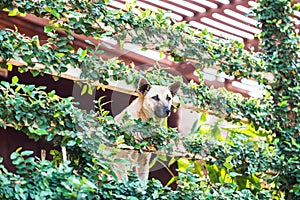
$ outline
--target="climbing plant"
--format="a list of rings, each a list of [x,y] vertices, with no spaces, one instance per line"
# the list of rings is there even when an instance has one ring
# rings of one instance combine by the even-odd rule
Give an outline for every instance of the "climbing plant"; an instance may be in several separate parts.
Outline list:
[[[261,36],[261,48],[264,53],[260,56],[265,60],[264,71],[274,73],[274,80],[270,85],[268,91],[272,97],[274,102],[272,107],[271,118],[266,120],[265,123],[274,134],[273,143],[277,150],[279,159],[277,166],[274,166],[280,174],[276,179],[276,186],[286,193],[286,199],[292,199],[299,198],[300,192],[300,180],[299,161],[300,141],[299,132],[300,128],[299,113],[300,106],[299,101],[300,90],[299,89],[300,78],[299,73],[300,66],[299,61],[299,37],[295,31],[294,21],[292,15],[295,10],[299,9],[299,4],[296,4],[292,1],[259,1],[260,6],[256,8],[257,18],[259,21],[259,25],[262,30]]]
[[[205,30],[197,31],[190,29],[188,24],[175,22],[160,10],[156,13],[142,9],[138,15],[133,13],[134,4],[126,3],[128,11],[107,9],[107,1],[58,0],[20,1],[5,0],[0,2],[0,9],[10,16],[33,14],[37,17],[49,19],[49,23],[43,28],[48,40],[42,44],[37,36],[29,37],[19,33],[17,28],[13,30],[4,28],[0,30],[0,47],[1,67],[12,70],[12,59],[24,64],[18,68],[20,72],[30,71],[34,76],[55,72],[59,75],[67,71],[70,65],[82,70],[81,79],[88,79],[89,83],[96,82],[107,84],[112,80],[125,80],[129,83],[136,82],[140,76],[146,76],[151,83],[166,85],[175,80],[173,76],[163,79],[157,77],[166,77],[166,71],[157,65],[145,72],[139,72],[117,59],[101,60],[101,38],[108,37],[115,39],[121,49],[127,41],[139,45],[144,49],[153,49],[171,56],[176,61],[191,60],[198,68],[200,85],[192,82],[183,85],[180,99],[182,103],[191,103],[199,110],[208,110],[240,127],[235,129],[227,129],[231,135],[224,141],[211,141],[203,136],[203,125],[189,138],[185,138],[187,150],[195,156],[204,155],[210,158],[203,164],[195,160],[189,161],[182,161],[179,176],[172,179],[177,181],[178,187],[176,191],[172,191],[156,180],[141,182],[133,177],[128,180],[115,181],[113,151],[107,151],[106,144],[115,142],[126,141],[138,148],[142,148],[145,144],[135,144],[127,130],[119,129],[105,111],[98,113],[87,113],[77,108],[70,98],[59,98],[54,92],[46,93],[44,88],[19,84],[15,76],[11,83],[1,82],[0,123],[1,127],[10,126],[36,140],[43,137],[61,146],[66,146],[70,162],[42,161],[31,158],[32,152],[18,150],[10,156],[17,169],[16,173],[9,172],[0,164],[0,198],[5,199],[14,199],[81,198],[96,199],[102,197],[106,199],[188,199],[267,199],[274,198],[297,199],[300,195],[299,151],[300,151],[299,126],[299,38],[295,30],[292,15],[300,6],[289,0],[272,1],[268,0],[258,0],[258,4],[253,13],[257,20],[262,31],[258,37],[261,41],[258,53],[251,50],[245,50],[243,44],[236,41],[216,39]],[[251,78],[257,80],[266,93],[262,99],[248,98],[223,90],[215,90],[205,86],[200,69],[218,63],[221,71],[239,78]],[[176,131],[166,129],[160,130],[154,127],[163,136],[147,142],[161,147],[165,146],[165,137],[174,137]],[[86,48],[73,48],[76,34],[94,38],[86,41]],[[271,81],[264,76],[265,72],[272,73],[275,79]],[[146,124],[137,121],[139,128]],[[42,64],[42,68],[35,68],[36,64]],[[252,136],[259,137],[260,141],[254,140]],[[149,122],[148,126],[154,125]]]

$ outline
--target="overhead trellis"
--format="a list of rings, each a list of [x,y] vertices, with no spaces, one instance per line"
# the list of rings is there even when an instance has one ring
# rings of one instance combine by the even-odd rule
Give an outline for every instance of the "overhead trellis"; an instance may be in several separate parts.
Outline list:
[[[217,61],[220,65],[220,71],[239,77],[255,78],[266,90],[266,95],[260,99],[242,97],[224,90],[211,90],[204,85],[200,75],[200,85],[192,82],[183,87],[183,95],[189,95],[196,108],[210,110],[218,116],[223,117],[230,121],[239,122],[244,118],[258,131],[267,133],[266,141],[270,144],[269,149],[276,162],[266,164],[277,172],[277,176],[271,178],[276,190],[282,186],[288,199],[298,198],[299,194],[299,105],[299,51],[299,38],[293,29],[294,23],[291,17],[293,12],[300,7],[291,1],[260,1],[256,10],[261,28],[262,52],[245,51],[243,44],[235,41],[209,39],[212,35],[205,31],[198,33],[193,31],[184,23],[173,23],[161,13],[159,18],[151,12],[146,11],[138,16],[131,11],[108,10],[105,2],[70,1],[66,4],[64,0],[54,1],[6,1],[0,3],[0,10],[6,10],[8,15],[27,14],[33,14],[38,17],[48,19],[50,24],[44,27],[44,31],[48,38],[45,44],[40,44],[39,38],[35,36],[31,38],[20,34],[16,30],[0,29],[0,55],[3,61],[2,67],[12,69],[11,59],[24,63],[19,69],[22,72],[29,70],[35,75],[42,73],[55,73],[61,76],[70,66],[84,70],[81,78],[94,82],[109,84],[107,79],[118,80],[130,77],[131,82],[141,75],[147,76],[150,81],[160,81],[154,78],[159,75],[155,69],[146,74],[139,73],[118,60],[103,61],[97,54],[97,50],[90,41],[85,41],[89,47],[76,49],[72,46],[74,42],[74,33],[92,37],[101,43],[100,39],[104,37],[114,37],[118,40],[121,48],[123,43],[130,41],[147,48],[151,48],[168,54],[179,60],[190,59],[201,67],[202,62],[209,64]],[[31,105],[33,89],[29,86],[19,89],[12,89],[5,82],[1,92],[3,100],[11,103],[11,109],[1,113],[3,122],[13,124],[17,130],[22,122],[26,132],[42,135],[51,129],[52,125],[57,126],[61,132],[61,119],[56,121],[55,112],[51,117],[55,122],[50,122],[44,117],[39,128],[38,121],[30,130],[27,126],[28,121],[17,121],[23,118],[14,118],[7,112],[18,113],[18,108],[14,100],[22,101],[24,105],[43,107],[43,101],[33,101],[37,104]],[[263,72],[272,72],[275,76],[274,82],[270,82],[263,76]],[[233,165],[229,165],[233,159],[230,157],[225,159],[223,169],[231,170]],[[53,100],[53,94],[46,94],[39,90],[46,95],[38,97],[44,101]],[[18,93],[21,89],[31,91],[32,93],[26,95]],[[170,78],[161,83],[166,84],[174,78]],[[85,65],[88,61],[93,61],[94,65]],[[37,71],[36,64],[43,65]],[[180,40],[173,42],[174,36]],[[236,178],[240,174],[230,174]],[[75,145],[72,139],[69,146]],[[69,110],[61,111],[68,114]],[[87,114],[90,120],[92,115]],[[43,126],[45,120],[47,126]]]
[[[160,49],[169,54],[180,59],[191,59],[197,63],[200,68],[206,66],[201,63],[210,64],[214,62],[219,62],[222,71],[239,76],[251,76],[260,77],[260,74],[250,73],[246,70],[250,65],[252,69],[260,72],[263,64],[262,60],[255,54],[244,50],[242,44],[235,42],[231,43],[221,40],[217,42],[210,40],[211,36],[208,32],[194,33],[185,23],[171,24],[169,18],[165,17],[162,12],[160,15],[155,15],[151,12],[145,12],[140,15],[136,15],[130,11],[126,12],[115,10],[107,10],[105,3],[94,3],[86,5],[84,2],[69,2],[70,5],[61,6],[60,2],[50,2],[43,1],[39,4],[32,2],[16,3],[12,1],[9,7],[6,3],[6,9],[11,10],[8,14],[12,15],[25,12],[34,14],[39,17],[45,17],[49,19],[49,26],[46,26],[44,30],[49,37],[46,44],[40,45],[37,37],[29,38],[21,35],[14,31],[8,30],[1,30],[2,39],[3,37],[1,56],[5,62],[11,59],[23,61],[27,64],[22,67],[25,71],[29,66],[31,71],[35,75],[42,72],[60,74],[66,72],[69,64],[74,67],[83,69],[82,78],[86,78],[106,84],[108,79],[118,80],[124,77],[124,73],[128,75],[128,68],[118,61],[104,61],[98,56],[93,55],[94,51],[93,47],[88,46],[86,49],[73,49],[72,45],[74,41],[73,32],[100,39],[107,36],[115,37],[122,45],[129,37],[131,42],[137,43],[145,46],[155,44],[154,49]],[[91,61],[96,64],[89,69],[89,65],[84,65],[85,60]],[[43,64],[42,68],[38,70],[33,69],[38,64]],[[10,44],[11,40],[16,41],[17,47]],[[114,72],[112,78],[107,72],[111,70]],[[62,32],[65,36],[56,37]],[[179,38],[179,40],[174,42],[174,38]],[[87,41],[90,46],[91,42]]]

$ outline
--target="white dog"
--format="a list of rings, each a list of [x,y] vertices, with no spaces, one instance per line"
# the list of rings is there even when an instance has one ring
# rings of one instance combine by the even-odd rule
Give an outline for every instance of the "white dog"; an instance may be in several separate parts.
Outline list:
[[[145,122],[152,119],[158,123],[162,122],[163,118],[169,117],[171,112],[172,99],[177,93],[181,85],[179,81],[172,84],[168,86],[151,85],[144,77],[139,82],[137,90],[139,94],[138,98],[134,100],[131,104],[118,115],[114,118],[117,123],[120,123],[126,112],[130,119],[140,119]],[[149,169],[149,162],[151,157],[151,153],[147,152],[141,153],[134,151],[131,154],[126,151],[120,151],[117,155],[118,158],[125,158],[135,162],[140,166],[136,168],[137,175],[141,179],[148,179]],[[131,171],[131,167],[127,167],[122,164],[118,164],[119,169],[123,169],[124,173],[122,172],[118,172],[117,175],[119,179],[127,177],[127,171]],[[136,140],[142,140],[143,136],[139,134],[133,134]]]

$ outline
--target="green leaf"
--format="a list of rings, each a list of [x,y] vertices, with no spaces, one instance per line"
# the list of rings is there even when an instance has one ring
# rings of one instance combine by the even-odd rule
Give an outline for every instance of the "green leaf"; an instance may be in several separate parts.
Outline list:
[[[103,54],[104,52],[104,50],[98,50],[97,49],[96,54]]]
[[[33,76],[34,77],[38,76],[39,75],[39,71],[34,69],[31,69],[30,72]]]
[[[17,76],[13,76],[12,79],[12,83],[18,83],[19,79]]]
[[[40,128],[36,129],[35,129],[31,127],[28,128],[28,129],[30,133],[33,133],[40,136],[44,135],[48,135],[48,131],[43,129],[38,129]]]
[[[229,176],[233,177],[242,176],[242,174],[234,172],[230,172],[229,175]]]
[[[7,69],[8,71],[12,71],[13,69],[13,65],[9,63],[7,63]]]
[[[48,12],[50,13],[52,10],[52,8],[50,7],[45,7],[44,9]]]
[[[89,95],[93,95],[94,87],[95,86],[89,85],[88,86],[88,93]]]
[[[81,95],[83,95],[87,92],[88,86],[87,85],[83,85],[82,92],[81,90]]]
[[[125,142],[124,135],[121,135],[117,137],[116,142],[117,144],[121,144]]]
[[[123,49],[124,47],[124,41],[120,41],[120,49]]]
[[[56,113],[52,116],[55,118],[59,117],[61,114],[60,112],[54,112]]]
[[[185,172],[190,164],[191,161],[187,159],[181,158],[180,159],[179,158],[177,162],[178,164],[178,170],[181,171]]]
[[[104,144],[100,144],[99,146],[99,150],[102,151],[104,151],[106,149],[106,145]]]
[[[80,48],[79,48],[77,52],[78,56],[79,54],[79,59],[77,59],[81,62],[82,62],[87,54],[87,50],[86,49],[84,50]]]
[[[75,146],[76,145],[76,141],[74,140],[70,140],[67,142],[67,146]]]
[[[165,155],[158,155],[158,158],[162,161],[167,161],[167,156]]]
[[[19,14],[19,10],[16,8],[17,9],[10,10],[8,14],[8,16],[17,16]]]
[[[62,47],[66,45],[67,44],[67,40],[60,40],[55,44],[59,47]]]
[[[77,51],[77,53],[79,56],[83,54],[83,49],[79,47]]]
[[[98,79],[99,78],[98,73],[97,71],[94,71],[90,74],[91,78],[96,79]]]
[[[63,53],[56,53],[55,55],[59,58],[63,57],[65,54]]]
[[[31,150],[25,150],[27,151],[22,151],[21,154],[21,156],[29,156],[33,154],[34,152]]]
[[[10,159],[14,160],[20,156],[20,154],[16,152],[14,152],[10,155]]]
[[[174,157],[172,157],[168,164],[168,168],[169,167],[174,164],[174,163],[178,161],[178,158]]]
[[[164,55],[164,52],[160,51],[159,59],[160,57],[162,59]]]
[[[13,160],[12,163],[19,168],[21,168],[21,166],[18,166],[23,163],[24,163],[24,159],[18,156],[17,158],[13,159],[11,160]]]
[[[51,14],[57,18],[58,20],[60,18],[60,14],[55,10],[51,10]]]
[[[205,164],[205,167],[208,172],[209,172],[209,176],[211,180],[211,181],[216,182],[218,182],[219,181],[220,171],[217,166],[216,164],[211,165]]]
[[[228,156],[226,159],[227,164],[228,163],[231,162],[231,161],[233,157],[234,156]]]
[[[53,28],[53,26],[45,26],[44,28],[44,32],[47,33],[48,33],[52,32]]]
[[[125,199],[127,200],[140,200],[138,198],[133,196],[130,196]]]
[[[199,176],[203,175],[202,174],[202,170],[203,172],[202,167],[202,166],[198,161],[194,161],[194,166],[196,171]]]
[[[151,162],[149,165],[149,169],[151,169],[156,163],[158,159],[158,154]]]
[[[168,186],[177,181],[178,180],[178,176],[175,176],[171,178],[166,185],[167,186]]]
[[[59,79],[60,78],[56,76],[52,76],[52,78],[54,81],[58,81]]]
[[[223,164],[227,169],[228,170],[232,169],[233,167],[233,165],[229,163],[227,163],[227,162]]]
[[[200,117],[199,122],[202,123],[207,121],[207,114],[206,113],[202,113]]]
[[[95,52],[94,51],[91,47],[87,46],[86,47],[87,52],[91,53]]]
[[[250,182],[257,188],[261,189],[262,188],[261,183],[261,179],[257,177],[256,177],[253,173],[249,179]]]
[[[89,40],[85,40],[86,43],[90,45],[95,46],[95,44]]]

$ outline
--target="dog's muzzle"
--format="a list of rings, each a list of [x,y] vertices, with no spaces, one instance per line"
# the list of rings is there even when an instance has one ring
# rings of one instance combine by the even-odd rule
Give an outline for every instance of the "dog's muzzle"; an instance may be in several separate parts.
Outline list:
[[[165,106],[157,106],[156,105],[155,110],[154,112],[157,117],[162,118],[169,117],[169,116],[171,112],[170,108]]]

